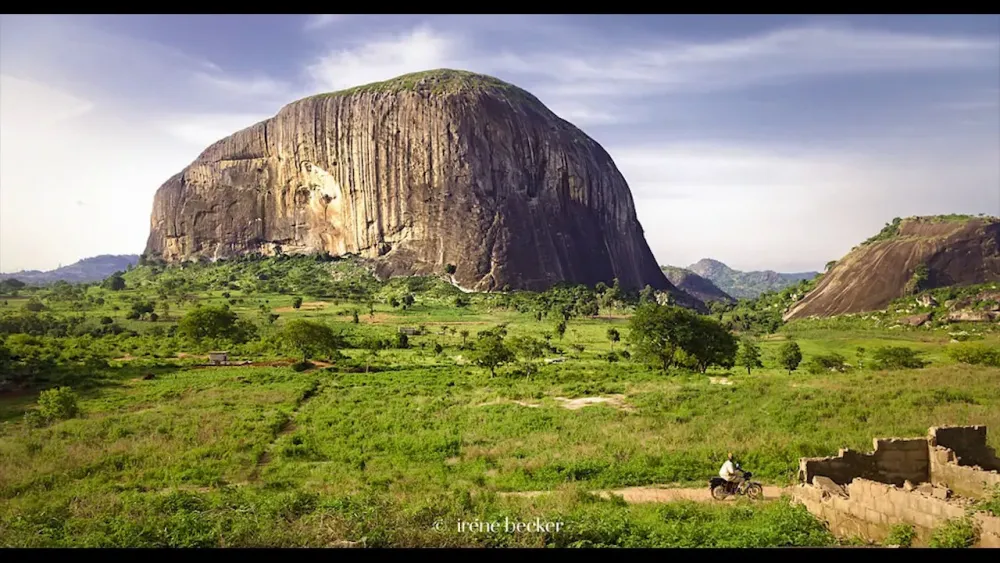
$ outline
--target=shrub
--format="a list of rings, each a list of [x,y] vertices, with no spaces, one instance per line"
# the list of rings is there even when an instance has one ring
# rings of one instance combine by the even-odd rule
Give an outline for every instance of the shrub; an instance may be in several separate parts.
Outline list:
[[[824,355],[818,355],[811,358],[807,364],[807,368],[809,372],[816,375],[831,371],[836,371],[841,372],[846,371],[847,366],[845,356],[835,353]]]
[[[434,348],[434,354],[438,354],[442,353],[443,349],[442,345],[439,343],[435,343]]]
[[[917,369],[925,367],[928,363],[920,357],[920,352],[907,347],[899,346],[878,347],[873,353],[873,361],[876,368],[880,370],[899,369]]]
[[[292,305],[294,309],[298,309],[302,306],[303,301],[302,297],[295,297]]]
[[[972,520],[968,518],[950,520],[949,522],[934,531],[928,545],[933,548],[965,548],[972,547],[978,539],[978,531]]]
[[[619,356],[617,353],[612,351],[608,353],[605,357],[608,362],[611,363],[617,362],[619,360]]]
[[[301,360],[296,362],[290,366],[292,370],[298,372],[302,372],[315,367],[315,364],[306,360]]]
[[[36,298],[31,298],[23,307],[28,311],[35,312],[39,312],[45,309],[45,305],[41,301]]]
[[[38,398],[38,411],[40,416],[47,421],[67,419],[74,418],[80,414],[80,410],[78,404],[78,397],[74,391],[67,387],[58,387],[43,391]]]
[[[980,343],[963,343],[948,349],[948,355],[958,362],[975,365],[982,365],[1000,367],[1000,349]]]
[[[396,333],[396,340],[395,344],[396,348],[400,349],[404,349],[409,348],[409,342],[408,335],[404,333]]]
[[[1000,517],[1000,485],[994,486],[989,497],[976,503],[976,508],[987,512],[997,517]]]
[[[100,324],[105,325],[109,325],[114,323],[114,321],[111,317],[105,316],[100,319]]]
[[[916,536],[916,531],[912,525],[904,524],[899,524],[892,527],[884,542],[888,546],[893,545],[906,548],[911,547],[912,543]]]

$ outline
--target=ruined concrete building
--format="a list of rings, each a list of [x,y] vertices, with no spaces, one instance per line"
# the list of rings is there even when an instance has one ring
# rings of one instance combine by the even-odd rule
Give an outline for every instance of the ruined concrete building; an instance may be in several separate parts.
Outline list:
[[[978,547],[1000,547],[1000,518],[974,509],[974,501],[988,496],[995,487],[1000,487],[1000,460],[993,449],[987,446],[985,426],[932,427],[926,437],[906,439],[874,439],[874,452],[865,454],[843,449],[836,457],[800,459],[799,484],[793,491],[793,498],[826,523],[834,534],[843,537],[855,536],[873,542],[883,542],[894,525],[910,524],[916,532],[915,545],[926,545],[933,531],[951,520],[970,517],[979,529]]]

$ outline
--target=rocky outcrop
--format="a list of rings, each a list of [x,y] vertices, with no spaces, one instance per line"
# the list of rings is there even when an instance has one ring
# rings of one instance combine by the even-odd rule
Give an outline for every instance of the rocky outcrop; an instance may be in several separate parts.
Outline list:
[[[884,236],[874,238],[858,247],[834,265],[813,290],[786,312],[785,320],[816,316],[820,317],[882,310],[894,300],[911,292],[941,287],[977,284],[1000,281],[1000,217],[913,217],[894,223],[893,230]]]
[[[668,279],[674,286],[702,302],[707,303],[713,301],[724,303],[736,303],[735,299],[720,289],[709,280],[689,270],[671,266],[660,266]]]
[[[160,187],[155,196],[146,254],[172,262],[200,258],[214,259],[249,253],[307,253],[356,254],[376,260],[379,275],[419,275],[442,272],[454,264],[454,281],[462,287],[478,291],[509,288],[542,289],[558,282],[593,284],[617,279],[623,288],[640,289],[647,285],[677,294],[678,301],[690,302],[662,274],[645,240],[627,183],[603,148],[576,127],[552,113],[531,94],[495,78],[459,71],[437,70],[292,102],[271,118],[210,145],[194,162]]]

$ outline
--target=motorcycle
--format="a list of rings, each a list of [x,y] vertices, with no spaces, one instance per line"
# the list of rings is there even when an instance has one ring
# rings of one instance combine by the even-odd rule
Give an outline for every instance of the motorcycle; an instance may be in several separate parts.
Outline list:
[[[744,495],[753,500],[757,500],[763,498],[763,491],[762,486],[758,483],[751,481],[752,472],[742,472],[743,479],[738,485],[728,481],[720,477],[715,477],[710,480],[709,484],[712,497],[717,500],[723,500],[730,496]],[[742,470],[737,466],[738,471]]]

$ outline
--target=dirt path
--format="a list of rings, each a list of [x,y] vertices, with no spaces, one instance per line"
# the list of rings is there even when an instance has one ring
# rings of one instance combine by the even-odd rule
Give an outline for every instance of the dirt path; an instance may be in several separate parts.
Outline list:
[[[690,488],[648,486],[650,487],[634,487],[618,489],[594,491],[594,494],[607,498],[611,495],[621,496],[627,503],[647,503],[670,502],[687,500],[691,501],[708,502],[713,501],[708,487]],[[779,498],[786,488],[770,486],[763,486],[764,500],[773,500]],[[527,492],[501,493],[502,496],[513,496],[530,498],[550,493],[550,491],[529,491]],[[731,496],[728,500],[735,498]]]

